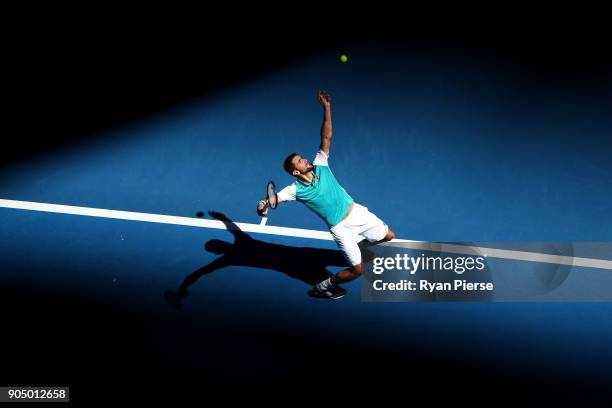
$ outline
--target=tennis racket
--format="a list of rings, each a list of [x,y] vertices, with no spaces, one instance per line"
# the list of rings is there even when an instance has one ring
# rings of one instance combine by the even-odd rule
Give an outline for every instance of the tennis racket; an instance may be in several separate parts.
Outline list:
[[[266,203],[263,212],[264,217],[267,217],[269,212],[269,208],[275,209],[277,207],[278,201],[275,185],[273,181],[269,181],[266,188]],[[265,218],[262,220],[262,224],[265,224]]]

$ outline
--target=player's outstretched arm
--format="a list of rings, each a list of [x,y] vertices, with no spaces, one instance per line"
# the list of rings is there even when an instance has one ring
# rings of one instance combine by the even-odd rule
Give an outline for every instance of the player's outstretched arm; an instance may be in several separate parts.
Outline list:
[[[319,90],[318,94],[318,98],[319,102],[324,109],[324,113],[323,120],[321,128],[321,142],[320,149],[329,155],[329,152],[331,143],[332,131],[331,108],[331,100],[327,94]]]

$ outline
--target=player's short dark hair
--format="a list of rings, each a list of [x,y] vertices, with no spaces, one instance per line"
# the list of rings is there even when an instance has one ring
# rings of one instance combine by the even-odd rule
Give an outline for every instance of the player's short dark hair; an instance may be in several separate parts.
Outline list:
[[[293,172],[295,168],[292,162],[292,160],[299,154],[297,153],[293,153],[288,156],[287,157],[284,161],[283,168],[284,166],[285,171],[292,175]]]

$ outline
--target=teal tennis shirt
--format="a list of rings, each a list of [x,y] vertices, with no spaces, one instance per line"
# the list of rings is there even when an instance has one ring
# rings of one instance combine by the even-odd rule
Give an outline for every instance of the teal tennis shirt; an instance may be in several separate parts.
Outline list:
[[[312,183],[307,184],[298,179],[291,185],[286,187],[278,193],[279,197],[282,201],[295,200],[302,202],[326,222],[330,228],[339,223],[346,214],[354,200],[350,196],[338,182],[328,166],[328,157],[323,151],[319,150],[313,162],[314,167]]]

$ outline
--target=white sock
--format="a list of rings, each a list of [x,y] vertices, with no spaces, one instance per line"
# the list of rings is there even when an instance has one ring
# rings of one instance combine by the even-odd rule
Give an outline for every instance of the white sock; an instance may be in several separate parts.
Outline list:
[[[322,290],[326,290],[334,284],[331,281],[331,277],[319,283],[319,286]]]

